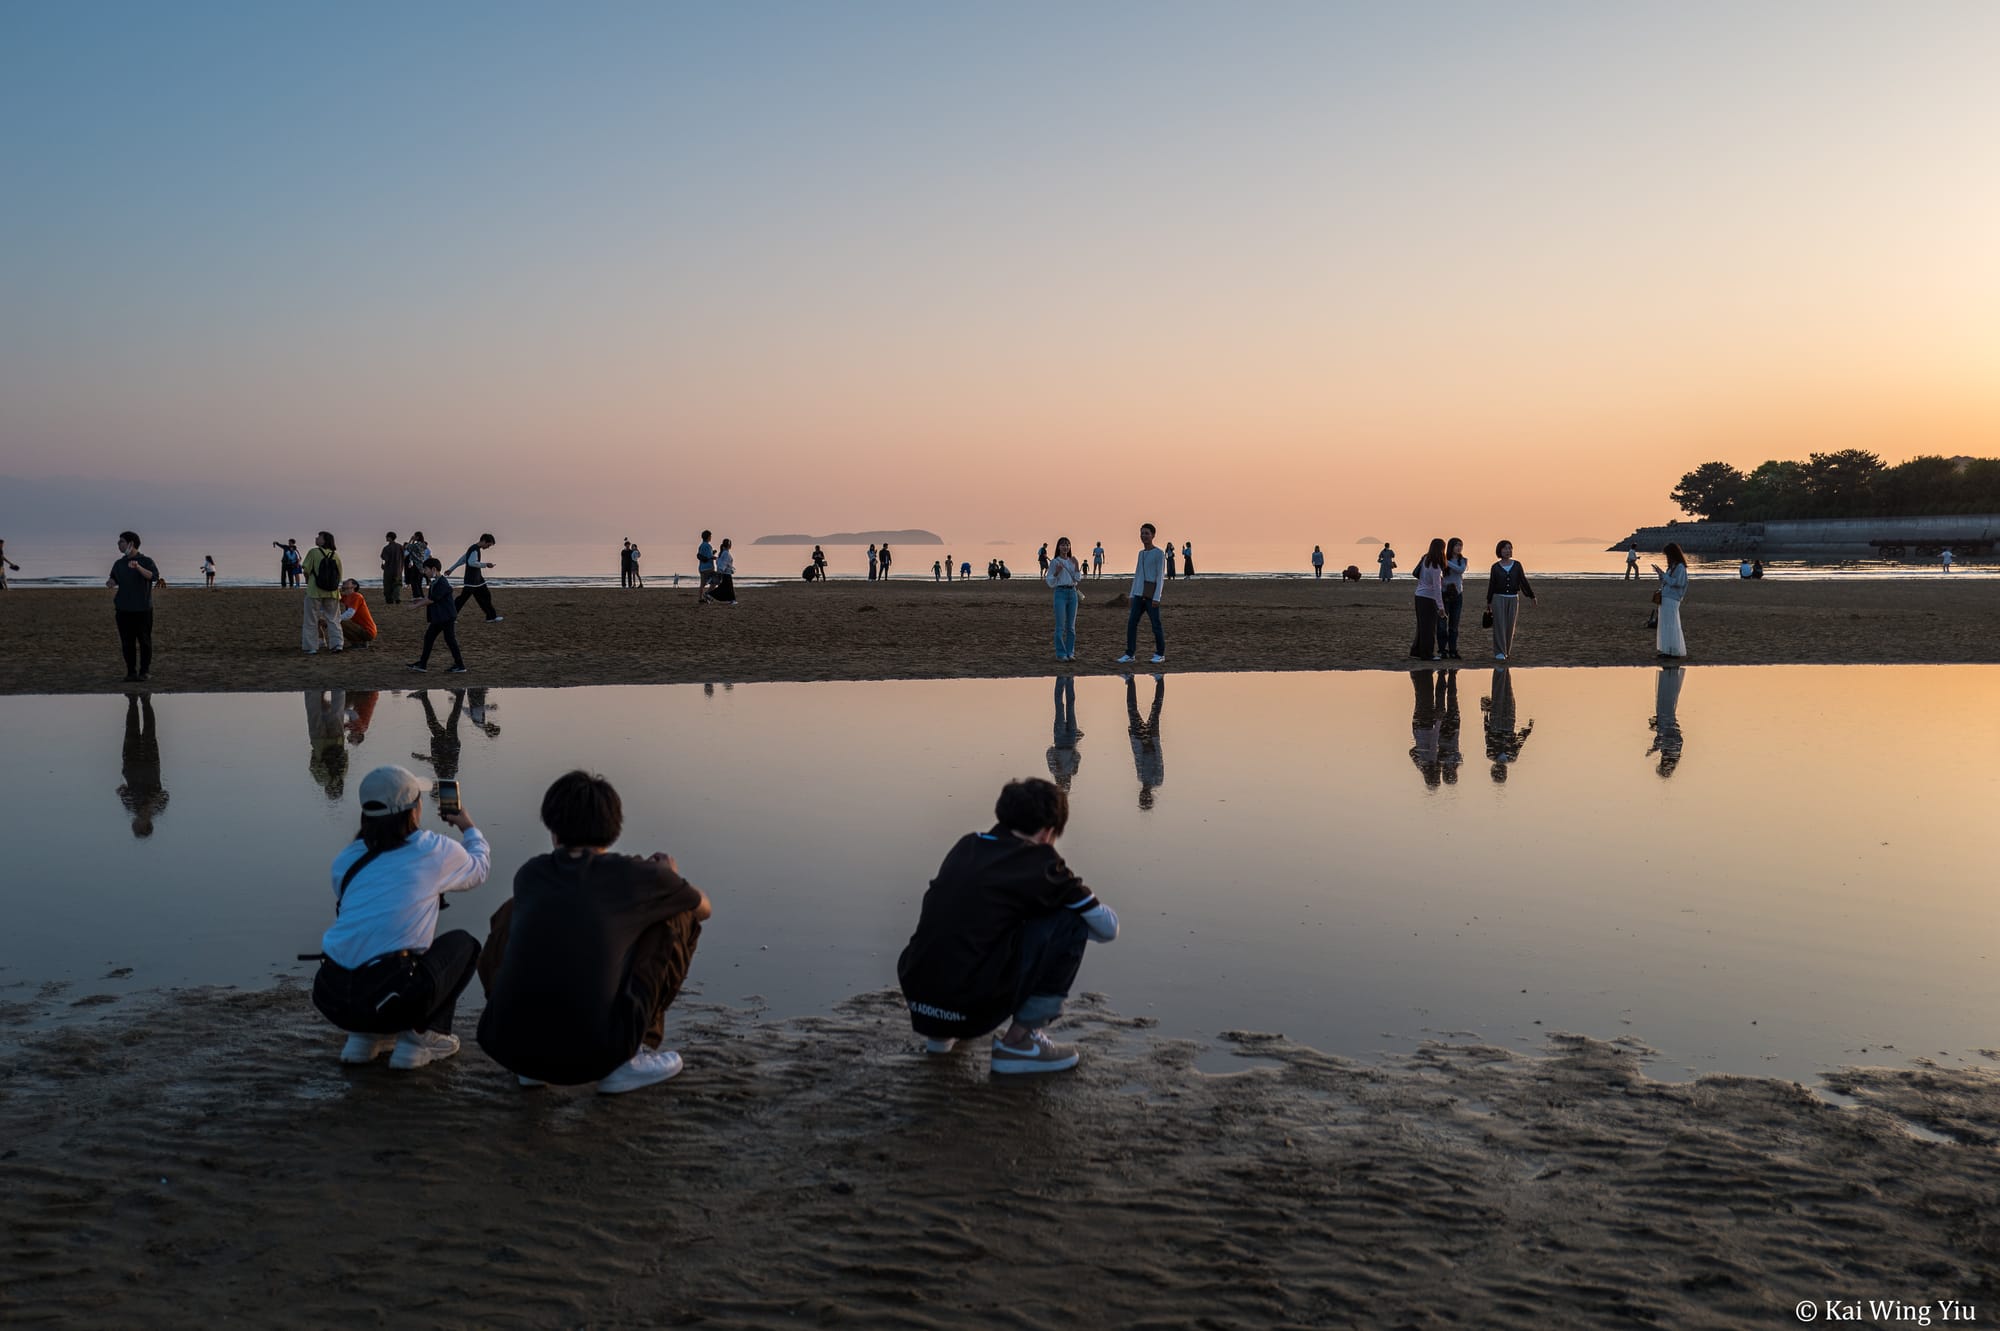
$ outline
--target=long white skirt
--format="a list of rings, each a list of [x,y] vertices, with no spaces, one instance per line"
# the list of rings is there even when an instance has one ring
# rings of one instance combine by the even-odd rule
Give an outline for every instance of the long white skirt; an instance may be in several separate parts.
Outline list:
[[[1681,626],[1680,612],[1681,604],[1678,600],[1664,600],[1659,607],[1657,635],[1657,651],[1662,654],[1680,658],[1688,653]]]

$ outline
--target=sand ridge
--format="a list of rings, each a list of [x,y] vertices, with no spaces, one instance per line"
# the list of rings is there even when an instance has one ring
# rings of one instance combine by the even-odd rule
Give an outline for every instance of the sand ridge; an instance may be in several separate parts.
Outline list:
[[[1535,1057],[1477,1044],[1433,1044],[1381,1064],[1360,1064],[1268,1034],[1230,1033],[1247,1071],[1215,1077],[1193,1067],[1199,1044],[1163,1038],[1088,994],[1062,1027],[1088,1051],[1080,1073],[1019,1086],[989,1078],[978,1049],[926,1060],[892,994],[862,995],[820,1017],[782,1021],[692,999],[669,1018],[690,1070],[673,1084],[613,1100],[573,1091],[524,1092],[475,1049],[417,1075],[339,1066],[338,1041],[293,983],[259,991],[183,990],[92,1014],[27,1000],[0,1027],[0,1320],[104,1325],[416,1326],[1345,1327],[1788,1326],[1796,1300],[1877,1296],[1961,1298],[1990,1321],[2000,1294],[2000,1170],[2000,1080],[1989,1070],[1848,1069],[1840,1084],[1862,1107],[1838,1109],[1791,1083],[1730,1076],[1661,1084],[1642,1074],[1637,1049],[1559,1034]],[[1916,1115],[1951,1139],[1922,1140],[1895,1115]]]
[[[693,588],[518,589],[494,583],[503,623],[487,625],[470,605],[458,628],[472,674],[445,678],[492,686],[1036,676],[1054,674],[1049,593],[1036,579],[946,584],[902,578],[891,583],[784,584],[744,589],[740,607],[697,606]],[[2000,662],[2000,577],[1963,574],[1886,579],[1762,580],[1697,578],[1683,612],[1693,664]],[[1171,584],[1164,605],[1170,671],[1408,669],[1414,583],[1200,578]],[[305,656],[299,651],[300,592],[173,586],[156,595],[154,691],[406,688],[423,629],[418,610],[374,604],[385,641],[365,652]],[[108,591],[45,589],[0,595],[0,693],[115,692],[124,686]],[[1525,666],[1654,665],[1654,634],[1645,628],[1652,582],[1542,578],[1539,604],[1524,606],[1513,662]],[[1072,673],[1111,673],[1124,645],[1126,580],[1107,578],[1086,584]],[[1462,651],[1470,664],[1491,661],[1491,639],[1476,627],[1484,580],[1471,582]]]

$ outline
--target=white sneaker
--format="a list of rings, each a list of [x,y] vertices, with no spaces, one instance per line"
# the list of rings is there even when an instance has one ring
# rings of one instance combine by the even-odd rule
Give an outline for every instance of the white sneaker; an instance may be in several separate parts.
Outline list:
[[[991,1071],[996,1074],[1011,1074],[1055,1072],[1074,1068],[1080,1060],[1080,1053],[1075,1047],[1055,1044],[1041,1030],[1033,1031],[1026,1047],[1016,1047],[1005,1044],[1002,1037],[996,1036],[993,1041]]]
[[[1156,665],[1165,663],[1167,659],[1164,654],[1155,654],[1150,659],[1151,663]]]
[[[455,1035],[437,1032],[406,1031],[398,1035],[389,1062],[390,1067],[401,1070],[411,1070],[425,1066],[432,1062],[454,1056],[460,1049],[460,1042]]]
[[[1136,658],[1130,654],[1126,654],[1116,659],[1116,664],[1126,664],[1134,662]]]
[[[683,1061],[679,1053],[668,1050],[652,1050],[642,1046],[628,1062],[597,1082],[596,1089],[599,1094],[620,1094],[669,1080],[682,1072]]]
[[[396,1045],[396,1037],[350,1033],[341,1052],[341,1062],[345,1064],[363,1065],[371,1063],[378,1057],[390,1051]]]
[[[952,1053],[958,1043],[957,1038],[947,1038],[927,1037],[925,1043],[925,1053],[932,1055],[942,1055]]]

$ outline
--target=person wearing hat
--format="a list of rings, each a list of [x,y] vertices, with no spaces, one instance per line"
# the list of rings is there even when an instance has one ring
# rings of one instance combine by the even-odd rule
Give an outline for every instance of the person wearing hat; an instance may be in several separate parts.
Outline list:
[[[355,839],[334,858],[330,871],[337,915],[323,936],[320,968],[313,985],[314,1006],[349,1037],[340,1055],[344,1063],[365,1064],[388,1052],[392,1068],[411,1070],[457,1053],[461,1043],[451,1031],[457,1001],[475,973],[480,946],[464,929],[436,934],[442,894],[477,888],[489,877],[491,857],[487,841],[462,809],[440,816],[462,833],[462,843],[420,827],[424,785],[411,771],[391,764],[371,770],[360,783],[362,819]]]

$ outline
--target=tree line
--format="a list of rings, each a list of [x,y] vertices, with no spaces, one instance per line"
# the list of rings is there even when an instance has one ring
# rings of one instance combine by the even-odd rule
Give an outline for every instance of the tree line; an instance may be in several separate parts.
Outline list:
[[[1806,461],[1770,460],[1746,474],[1724,462],[1708,462],[1685,474],[1670,494],[1672,501],[1688,514],[1711,520],[1747,522],[1824,518],[1897,517],[1968,513],[2000,513],[2000,459],[1920,456],[1893,467],[1885,466],[1879,456],[1864,449],[1810,454]]]

